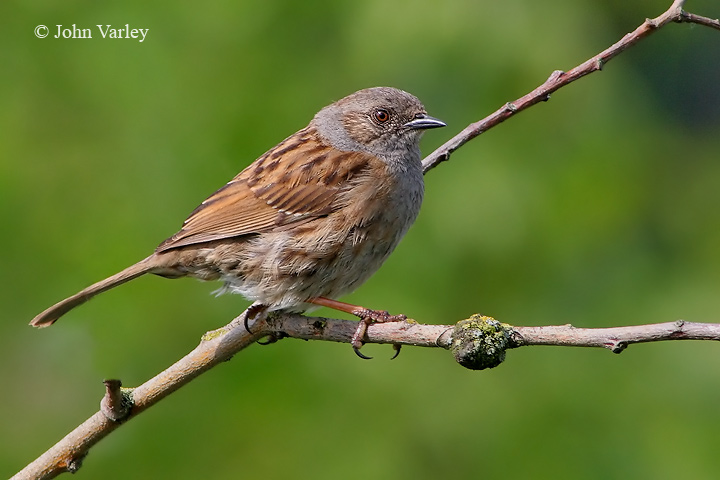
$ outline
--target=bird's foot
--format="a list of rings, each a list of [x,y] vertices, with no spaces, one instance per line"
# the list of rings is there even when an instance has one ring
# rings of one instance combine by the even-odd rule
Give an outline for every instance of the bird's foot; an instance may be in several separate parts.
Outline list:
[[[358,316],[360,319],[358,326],[351,340],[352,347],[357,356],[363,359],[369,359],[373,358],[363,354],[360,350],[364,344],[363,339],[366,335],[367,329],[371,324],[376,323],[399,322],[406,321],[407,317],[403,314],[395,315],[391,315],[386,311],[371,310],[363,307],[358,307],[352,314]],[[397,344],[393,344],[395,353],[391,359],[395,359],[400,354],[401,345]]]

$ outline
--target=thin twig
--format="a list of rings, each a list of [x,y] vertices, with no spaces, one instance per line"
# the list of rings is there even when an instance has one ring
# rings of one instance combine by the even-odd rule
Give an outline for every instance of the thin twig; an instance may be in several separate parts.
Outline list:
[[[560,346],[598,347],[610,349],[613,353],[620,353],[631,344],[673,340],[720,340],[720,324],[710,324],[679,321],[655,324],[606,328],[576,328],[571,325],[536,327],[514,327],[512,336],[513,346],[551,345]]]
[[[423,172],[427,172],[441,163],[450,159],[453,152],[469,141],[513,116],[540,102],[548,101],[552,93],[565,86],[587,75],[602,69],[604,65],[616,56],[659,29],[671,22],[682,23],[694,23],[720,29],[720,21],[685,12],[682,8],[686,0],[675,0],[671,7],[657,18],[647,19],[632,32],[625,35],[622,39],[603,51],[579,65],[566,72],[555,70],[544,83],[531,92],[516,100],[507,103],[490,115],[483,119],[470,125],[426,157],[423,161]]]
[[[720,19],[713,19],[682,11],[682,21],[688,23],[693,23],[698,24],[719,30],[720,30]]]

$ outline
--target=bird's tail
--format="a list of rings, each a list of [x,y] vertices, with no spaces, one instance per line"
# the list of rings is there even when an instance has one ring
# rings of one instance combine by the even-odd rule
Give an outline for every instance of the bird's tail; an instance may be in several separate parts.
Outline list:
[[[52,325],[56,320],[69,311],[92,298],[98,294],[125,283],[144,274],[148,273],[154,270],[157,266],[154,254],[112,276],[96,283],[84,289],[76,294],[57,303],[36,316],[29,324],[35,327],[42,328]]]

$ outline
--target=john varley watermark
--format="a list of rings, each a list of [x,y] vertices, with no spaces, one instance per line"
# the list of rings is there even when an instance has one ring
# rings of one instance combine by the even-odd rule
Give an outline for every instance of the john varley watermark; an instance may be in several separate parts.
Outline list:
[[[135,39],[140,42],[144,41],[150,28],[131,28],[128,23],[123,27],[118,28],[111,25],[95,25],[96,29],[86,28],[79,28],[74,24],[70,27],[65,27],[62,25],[56,25],[56,31],[53,36],[54,38],[73,39],[92,39],[95,32],[95,38],[112,39]],[[38,25],[35,29],[35,35],[39,38],[45,38],[51,33],[49,28],[44,25]]]

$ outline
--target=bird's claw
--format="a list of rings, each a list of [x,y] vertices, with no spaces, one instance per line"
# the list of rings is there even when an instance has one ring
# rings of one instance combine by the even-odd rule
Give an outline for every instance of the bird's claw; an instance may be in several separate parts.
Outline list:
[[[400,344],[393,344],[393,349],[395,350],[395,354],[391,357],[391,360],[393,360],[399,356],[401,349],[402,345]]]
[[[249,327],[249,321],[252,317],[252,319],[257,320],[260,316],[262,314],[267,310],[267,306],[260,304],[251,304],[246,311],[243,323],[245,328],[248,333],[253,333]]]
[[[267,335],[264,339],[258,340],[256,343],[263,346],[272,344],[288,336],[285,332],[275,332]]]
[[[364,308],[355,314],[361,318],[351,340],[351,344],[354,351],[360,358],[368,360],[373,358],[360,353],[360,349],[364,344],[363,339],[367,331],[368,326],[374,323],[381,323],[405,321],[408,319],[405,314],[391,315],[386,311],[371,310]],[[395,352],[391,360],[396,358],[400,352],[401,345],[397,344],[392,344]]]
[[[370,360],[374,357],[367,356],[363,354],[360,350],[360,349],[362,345],[359,347],[353,345],[352,348],[356,355],[362,359],[366,360]],[[390,359],[393,360],[399,356],[401,349],[402,344],[393,344],[393,348],[395,351],[394,355]]]
[[[352,348],[356,355],[362,359],[367,360],[369,360],[373,358],[365,355],[361,352],[359,347],[353,346]]]

